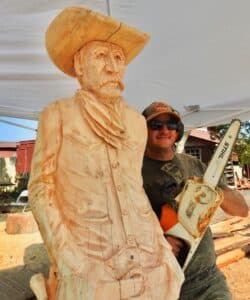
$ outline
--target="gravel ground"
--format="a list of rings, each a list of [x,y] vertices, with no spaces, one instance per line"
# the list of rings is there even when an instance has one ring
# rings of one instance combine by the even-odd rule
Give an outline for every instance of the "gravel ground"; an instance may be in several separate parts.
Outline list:
[[[0,300],[27,300],[32,294],[30,290],[26,287],[19,285],[13,282],[24,282],[28,286],[29,277],[33,274],[42,271],[46,273],[48,270],[45,262],[47,261],[46,254],[39,232],[28,234],[7,235],[5,231],[5,215],[0,215],[0,293]],[[233,300],[250,300],[250,257],[246,257],[221,269],[226,277],[233,296]],[[11,296],[4,294],[7,289],[11,290],[12,295]]]
[[[250,300],[250,258],[249,256],[244,258],[243,258],[238,261],[227,266],[221,269],[225,275],[229,286],[233,296],[233,300]]]

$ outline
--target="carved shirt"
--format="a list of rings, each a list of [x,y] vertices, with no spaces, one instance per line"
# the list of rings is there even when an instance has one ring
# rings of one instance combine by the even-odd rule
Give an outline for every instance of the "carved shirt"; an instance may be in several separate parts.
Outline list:
[[[183,276],[170,249],[164,238],[156,217],[153,212],[143,188],[141,172],[142,161],[147,137],[145,120],[142,116],[132,109],[121,99],[114,105],[115,115],[112,113],[109,105],[99,103],[91,96],[84,93],[78,93],[74,99],[61,100],[49,105],[41,114],[35,152],[33,156],[31,177],[29,186],[31,203],[34,214],[40,225],[40,229],[51,256],[51,260],[58,264],[55,249],[60,252],[64,259],[63,263],[68,265],[73,271],[78,267],[73,260],[86,262],[84,269],[80,272],[86,276],[91,272],[97,262],[104,262],[116,279],[126,278],[130,272],[139,272],[143,269],[147,268],[151,269],[158,266],[167,266],[165,272],[171,279],[166,287],[169,296],[178,294],[179,287],[183,280]],[[88,265],[86,258],[93,263]]]

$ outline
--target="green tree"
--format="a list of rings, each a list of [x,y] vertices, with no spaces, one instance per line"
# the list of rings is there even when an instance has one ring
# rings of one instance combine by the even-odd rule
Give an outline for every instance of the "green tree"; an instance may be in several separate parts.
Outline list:
[[[2,184],[9,183],[10,181],[10,179],[7,168],[6,167],[6,162],[4,157],[3,157],[1,158],[0,159],[0,183]]]
[[[239,161],[239,164],[242,166],[246,165],[250,165],[250,121],[245,121],[247,122],[242,122],[242,123],[238,138],[235,144],[233,151],[237,153]],[[225,133],[229,126],[229,124],[225,124],[223,125],[216,126],[210,127],[208,127],[208,131],[210,132],[211,138],[216,138],[216,137],[220,139]]]
[[[247,139],[238,139],[238,140],[235,145],[234,150],[238,155],[240,165],[242,166],[245,165],[250,165],[250,140],[249,138]]]

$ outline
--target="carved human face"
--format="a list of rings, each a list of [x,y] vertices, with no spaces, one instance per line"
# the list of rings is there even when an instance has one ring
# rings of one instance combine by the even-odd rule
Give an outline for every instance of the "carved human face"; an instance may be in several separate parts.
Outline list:
[[[125,70],[125,57],[123,51],[118,45],[107,42],[99,41],[93,41],[86,44],[75,56],[75,70],[79,81],[83,90],[87,90],[102,99],[113,99],[119,97],[124,87],[123,82]]]

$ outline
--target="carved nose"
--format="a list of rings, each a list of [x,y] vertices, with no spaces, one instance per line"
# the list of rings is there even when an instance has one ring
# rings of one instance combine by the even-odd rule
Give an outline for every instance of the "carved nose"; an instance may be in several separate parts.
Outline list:
[[[116,62],[115,59],[111,53],[106,59],[106,71],[108,72],[112,72],[117,73],[118,71],[118,67]]]

